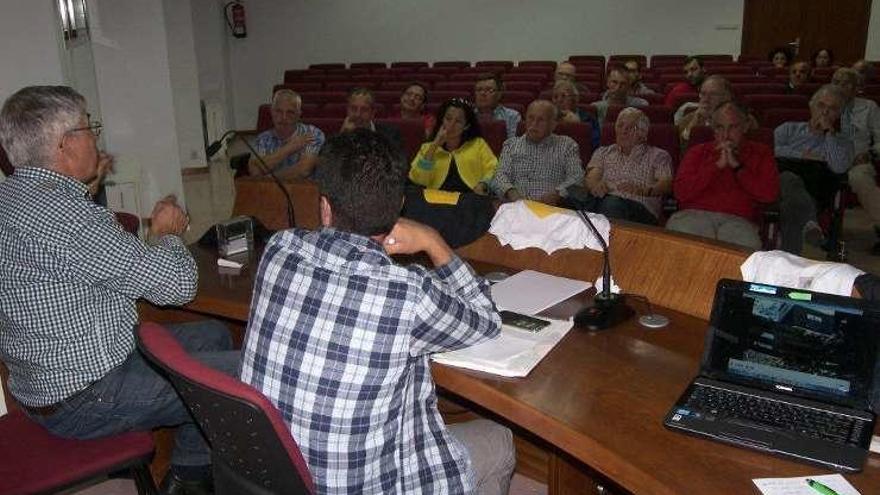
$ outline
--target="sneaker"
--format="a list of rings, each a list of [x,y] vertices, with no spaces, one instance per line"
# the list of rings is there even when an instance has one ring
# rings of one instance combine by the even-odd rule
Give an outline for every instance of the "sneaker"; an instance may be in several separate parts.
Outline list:
[[[820,226],[816,222],[811,220],[806,223],[803,229],[803,238],[805,243],[815,247],[822,247],[825,241],[824,234]]]

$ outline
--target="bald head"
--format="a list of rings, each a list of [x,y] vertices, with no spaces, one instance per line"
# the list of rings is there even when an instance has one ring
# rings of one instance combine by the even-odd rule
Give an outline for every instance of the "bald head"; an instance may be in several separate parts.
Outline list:
[[[528,140],[537,143],[542,141],[550,135],[555,130],[557,119],[557,110],[554,104],[547,100],[535,100],[528,106],[526,114],[526,136]]]
[[[555,74],[555,80],[557,81],[564,80],[574,82],[576,79],[576,67],[571,63],[566,61],[558,64]]]

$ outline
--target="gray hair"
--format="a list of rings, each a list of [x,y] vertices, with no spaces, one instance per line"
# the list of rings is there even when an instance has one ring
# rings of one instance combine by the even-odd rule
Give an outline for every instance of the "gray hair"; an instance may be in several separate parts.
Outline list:
[[[272,108],[276,108],[279,101],[283,99],[290,100],[294,101],[297,107],[301,108],[302,103],[302,99],[300,95],[296,92],[290,89],[280,89],[273,94],[272,103]]]
[[[531,102],[528,106],[526,110],[533,108],[541,108],[550,109],[551,117],[554,121],[558,120],[559,116],[559,111],[557,107],[550,101],[545,99],[536,99]]]
[[[844,67],[836,70],[833,75],[832,80],[838,75],[842,75],[850,80],[850,81],[855,87],[859,87],[861,84],[862,78],[861,74],[857,71],[851,68]]]
[[[808,105],[813,106],[816,101],[821,97],[827,94],[832,96],[842,105],[846,100],[844,93],[839,87],[833,84],[825,84],[815,91],[810,100]]]
[[[644,112],[634,107],[627,107],[622,109],[618,115],[616,122],[620,122],[623,119],[632,119],[635,121],[636,127],[640,141],[646,141],[650,126],[650,120]]]
[[[727,99],[732,99],[733,96],[733,92],[731,84],[729,80],[720,75],[711,75],[706,77],[701,85],[701,87],[706,84],[712,82],[717,82],[726,93],[727,93],[728,97]]]
[[[17,168],[26,167],[51,168],[60,141],[65,132],[77,127],[81,119],[86,116],[86,103],[84,97],[68,86],[30,86],[21,89],[6,100],[0,112],[0,142],[3,146],[12,165]]]
[[[553,87],[553,91],[560,89],[564,87],[567,87],[571,89],[576,99],[580,98],[579,97],[579,92],[576,84],[569,80],[559,80],[554,83]]]

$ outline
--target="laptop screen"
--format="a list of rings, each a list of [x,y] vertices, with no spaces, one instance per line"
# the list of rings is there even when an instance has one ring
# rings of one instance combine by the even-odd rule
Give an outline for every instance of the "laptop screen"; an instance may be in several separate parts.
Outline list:
[[[716,379],[772,391],[863,409],[867,409],[876,361],[880,314],[867,303],[860,300],[799,290],[722,279],[718,286],[711,319],[710,335],[703,360],[703,374]]]

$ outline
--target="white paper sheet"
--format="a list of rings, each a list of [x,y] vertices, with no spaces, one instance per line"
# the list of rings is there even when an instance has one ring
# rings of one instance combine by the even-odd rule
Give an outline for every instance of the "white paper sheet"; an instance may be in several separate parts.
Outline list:
[[[508,310],[529,315],[534,315],[578,293],[590,288],[592,284],[588,282],[555,276],[531,270],[525,270],[511,276],[504,280],[493,285],[491,289],[493,298],[499,310]]]
[[[811,479],[817,481],[834,490],[840,495],[861,495],[841,474],[833,474],[831,475],[822,475],[802,477],[782,478],[765,478],[752,480],[755,484],[764,495],[818,495],[819,493],[807,484],[806,480]]]
[[[531,332],[504,325],[498,338],[467,348],[433,355],[431,359],[442,364],[476,370],[509,377],[525,377],[541,361],[573,326],[572,320],[557,320],[542,318],[552,323],[538,332]]]

